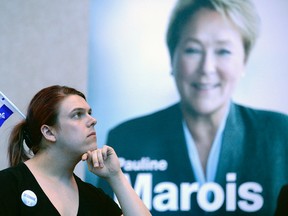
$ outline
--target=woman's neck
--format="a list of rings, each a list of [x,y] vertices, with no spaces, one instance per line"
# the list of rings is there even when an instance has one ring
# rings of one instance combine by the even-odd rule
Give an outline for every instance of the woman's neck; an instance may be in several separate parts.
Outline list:
[[[54,179],[57,179],[63,181],[70,181],[73,176],[73,172],[76,165],[76,163],[72,163],[71,161],[65,159],[64,157],[56,156],[51,155],[49,152],[43,151],[45,152],[39,152],[32,158],[25,162],[25,163],[31,171],[33,174],[38,175],[50,177]]]
[[[227,112],[229,104],[225,104],[227,105],[224,105],[218,109],[210,113],[198,113],[192,110],[185,109],[185,107],[182,107],[183,116],[189,130],[193,137],[193,139],[207,140],[213,141],[220,126]]]

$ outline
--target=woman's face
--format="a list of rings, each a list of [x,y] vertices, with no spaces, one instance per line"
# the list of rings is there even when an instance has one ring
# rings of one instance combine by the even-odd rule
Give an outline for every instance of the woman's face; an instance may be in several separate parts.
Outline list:
[[[59,110],[58,123],[58,127],[56,131],[56,136],[57,142],[59,141],[59,145],[71,153],[75,153],[80,155],[87,152],[88,150],[92,150],[97,149],[96,139],[96,132],[94,128],[96,121],[91,115],[91,109],[85,100],[81,97],[77,95],[70,95],[61,102]]]
[[[178,90],[180,94],[183,107],[186,112],[203,115],[212,114],[220,110],[224,110],[229,102],[234,88],[239,78],[244,71],[245,61],[245,56],[242,38],[240,33],[236,27],[228,20],[222,17],[218,12],[207,9],[200,9],[195,15],[191,17],[181,34],[179,42],[176,48],[172,62],[173,72]]]

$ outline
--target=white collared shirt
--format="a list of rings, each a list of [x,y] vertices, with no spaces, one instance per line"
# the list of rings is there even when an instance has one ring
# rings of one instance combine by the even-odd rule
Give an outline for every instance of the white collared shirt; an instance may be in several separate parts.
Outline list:
[[[220,150],[222,145],[222,139],[223,133],[228,115],[230,106],[228,106],[228,109],[217,131],[215,138],[213,142],[212,147],[209,153],[207,165],[206,170],[206,179],[204,173],[204,172],[202,168],[198,152],[194,141],[192,136],[189,131],[188,127],[184,119],[183,119],[182,123],[184,131],[184,134],[187,146],[188,153],[194,174],[196,179],[200,184],[201,185],[207,182],[212,182],[215,180],[217,169],[220,154]]]

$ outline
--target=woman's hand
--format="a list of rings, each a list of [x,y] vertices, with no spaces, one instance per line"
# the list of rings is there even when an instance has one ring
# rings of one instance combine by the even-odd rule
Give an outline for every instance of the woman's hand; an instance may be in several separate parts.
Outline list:
[[[151,216],[150,212],[136,193],[123,173],[120,167],[120,163],[118,158],[113,148],[108,146],[104,145],[102,149],[98,149],[93,151],[90,151],[82,155],[82,160],[87,162],[89,170],[98,176],[107,180],[116,195],[122,209],[123,215],[130,216],[138,215],[141,216]]]
[[[103,148],[92,151],[88,151],[88,152],[82,155],[82,161],[86,161],[87,162],[89,171],[104,179],[108,179],[122,172],[120,168],[120,164],[117,156],[113,148],[109,146],[105,145],[104,144]]]

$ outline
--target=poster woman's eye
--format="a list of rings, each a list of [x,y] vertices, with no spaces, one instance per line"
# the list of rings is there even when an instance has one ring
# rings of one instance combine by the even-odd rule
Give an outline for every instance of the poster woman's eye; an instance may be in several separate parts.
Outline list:
[[[216,52],[217,55],[220,56],[226,56],[231,54],[231,51],[227,49],[218,49]]]
[[[202,54],[202,50],[198,48],[188,47],[186,48],[185,48],[184,52],[186,53],[184,54],[189,54],[193,55]]]

